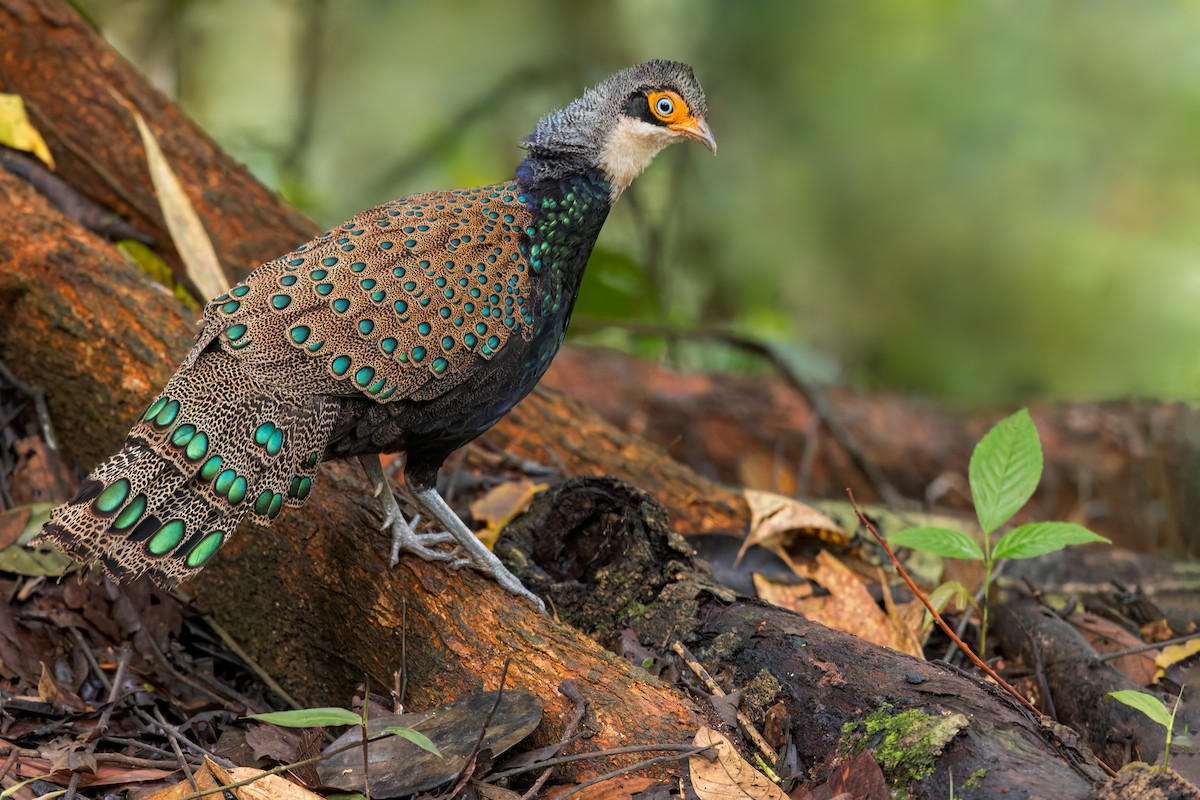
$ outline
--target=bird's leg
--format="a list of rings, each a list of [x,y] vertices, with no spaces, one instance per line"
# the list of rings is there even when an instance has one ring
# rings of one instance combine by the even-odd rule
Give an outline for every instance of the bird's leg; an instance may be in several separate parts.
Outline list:
[[[451,562],[451,566],[458,567],[473,564],[473,560],[456,558],[454,554],[430,549],[433,545],[454,541],[458,538],[450,533],[417,534],[414,529],[420,518],[419,514],[408,521],[396,501],[395,496],[383,472],[381,463],[377,454],[361,455],[360,460],[368,479],[372,482],[375,494],[380,500],[385,516],[381,530],[393,529],[393,537],[390,555],[390,566],[396,566],[402,551],[414,554],[425,560]]]
[[[515,595],[528,599],[541,613],[546,614],[544,603],[524,586],[474,534],[448,505],[434,487],[416,492],[415,497],[419,504],[447,529],[467,556],[466,560],[472,568],[496,581],[502,588]]]

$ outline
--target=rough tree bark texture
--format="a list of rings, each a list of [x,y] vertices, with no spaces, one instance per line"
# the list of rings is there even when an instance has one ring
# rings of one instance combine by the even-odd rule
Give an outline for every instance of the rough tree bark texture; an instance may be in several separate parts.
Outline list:
[[[388,570],[377,505],[356,463],[325,466],[312,500],[303,511],[286,513],[273,529],[243,529],[194,584],[201,600],[283,684],[307,701],[345,700],[348,688],[368,675],[375,686],[391,685],[394,670],[407,666],[411,704],[426,707],[478,689],[495,688],[503,664],[511,658],[510,682],[539,694],[548,709],[540,740],[555,738],[570,710],[555,691],[562,678],[574,677],[591,706],[589,749],[684,739],[704,717],[691,701],[569,627],[544,618],[482,578],[410,559]],[[64,451],[86,468],[117,448],[129,422],[172,372],[190,342],[194,326],[174,299],[125,262],[114,248],[62,216],[28,186],[0,172],[0,357],[22,379],[45,388]],[[146,119],[178,172],[227,265],[249,267],[306,239],[313,228],[232,163],[58,0],[0,0],[0,90],[23,95],[70,184],[154,234],[163,252],[170,251],[149,185],[134,125],[108,88],[130,99]],[[562,397],[533,397],[495,434],[497,441],[556,450],[568,472],[617,472],[650,491],[665,504],[672,525],[678,530],[741,532],[747,523],[745,505],[736,494],[710,483]],[[728,662],[741,679],[752,677],[763,645],[755,631],[771,629],[770,641],[791,642],[783,663],[793,663],[797,709],[822,719],[821,747],[848,714],[872,709],[879,693],[865,695],[861,709],[851,696],[855,681],[907,675],[893,653],[870,647],[853,668],[821,665],[821,654],[865,645],[786,613],[740,603],[726,610],[709,602],[700,640],[736,644]],[[966,678],[913,661],[912,669],[938,673],[936,686],[971,713],[992,714],[996,703]],[[822,691],[844,692],[835,714]],[[1082,797],[1083,779],[1058,798]],[[1023,742],[1039,742],[1015,716]],[[1031,746],[1030,752],[1051,765],[1049,753]],[[609,765],[590,763],[593,773]]]

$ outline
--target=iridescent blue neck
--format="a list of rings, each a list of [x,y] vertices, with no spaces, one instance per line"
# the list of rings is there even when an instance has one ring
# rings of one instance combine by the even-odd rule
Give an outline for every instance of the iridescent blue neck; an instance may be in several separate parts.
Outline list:
[[[553,181],[529,181],[535,171],[527,158],[517,173],[523,196],[533,216],[529,244],[522,252],[538,280],[541,297],[535,299],[541,311],[535,337],[545,337],[545,347],[539,348],[539,358],[546,366],[561,342],[590,254],[611,207],[611,186],[596,169],[563,177]]]

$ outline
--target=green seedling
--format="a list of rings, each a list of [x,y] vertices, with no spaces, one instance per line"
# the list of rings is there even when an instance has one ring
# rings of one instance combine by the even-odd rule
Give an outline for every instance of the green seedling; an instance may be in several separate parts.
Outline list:
[[[1169,757],[1175,718],[1180,705],[1183,690],[1182,686],[1172,709],[1168,709],[1164,703],[1153,694],[1134,690],[1122,690],[1110,692],[1107,696],[1141,712],[1154,722],[1165,728],[1165,742],[1162,769],[1166,770],[1169,766]]]
[[[993,542],[991,537],[1014,516],[1032,497],[1042,474],[1043,456],[1037,430],[1027,410],[1023,409],[997,423],[975,446],[969,465],[969,480],[977,518],[983,534],[983,547],[963,532],[946,528],[926,527],[903,530],[888,537],[890,545],[907,547],[945,557],[983,561],[984,577],[979,644],[980,656],[986,652],[989,589],[997,562],[1003,559],[1026,559],[1060,550],[1068,545],[1110,541],[1080,525],[1062,522],[1038,522],[1021,525],[1006,532]]]

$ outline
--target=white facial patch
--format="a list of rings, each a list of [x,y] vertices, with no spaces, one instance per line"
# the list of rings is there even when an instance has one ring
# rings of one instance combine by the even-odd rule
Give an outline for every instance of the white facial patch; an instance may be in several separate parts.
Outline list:
[[[666,128],[629,117],[622,116],[619,120],[606,141],[600,156],[600,163],[612,188],[611,200],[615,203],[624,190],[649,164],[661,150],[679,139],[680,135]]]

